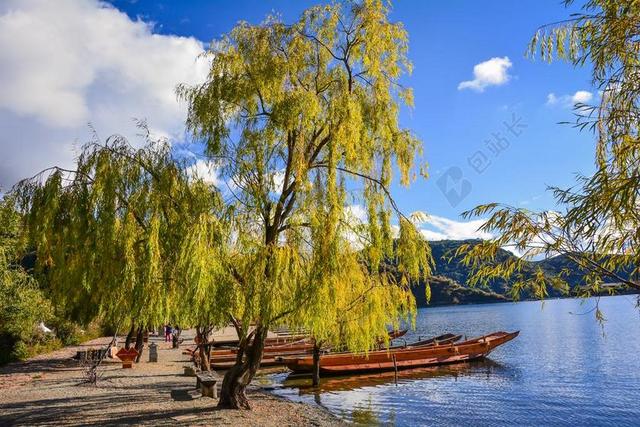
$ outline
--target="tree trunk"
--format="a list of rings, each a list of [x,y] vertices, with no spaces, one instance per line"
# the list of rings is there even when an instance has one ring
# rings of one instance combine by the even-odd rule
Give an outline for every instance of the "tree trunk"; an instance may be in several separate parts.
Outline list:
[[[206,371],[211,371],[208,351],[209,347],[208,342],[209,338],[208,327],[201,328],[197,328],[198,343],[198,347],[200,362],[200,369]]]
[[[314,343],[313,352],[313,362],[312,381],[312,385],[315,387],[319,386],[320,382],[320,347],[318,343]]]
[[[133,339],[133,335],[135,331],[135,324],[133,323],[132,322],[131,327],[126,337],[125,344],[125,349],[128,350],[130,349],[132,340]]]
[[[144,327],[140,326],[137,331],[135,348],[138,353],[138,354],[135,361],[138,364],[141,359],[143,353],[144,345],[143,336],[144,338]]]
[[[253,339],[250,344],[243,342],[239,343],[238,355],[234,366],[228,370],[224,377],[218,407],[228,409],[251,409],[250,405],[245,393],[246,388],[250,383],[260,365],[261,360],[264,348],[264,344],[267,334],[268,328],[259,325],[255,328]]]

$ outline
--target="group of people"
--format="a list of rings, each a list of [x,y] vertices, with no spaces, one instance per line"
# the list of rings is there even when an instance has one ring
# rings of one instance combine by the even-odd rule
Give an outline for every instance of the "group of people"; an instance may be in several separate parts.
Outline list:
[[[177,325],[174,327],[170,324],[166,324],[164,327],[165,342],[172,342],[174,337],[176,337],[177,338],[180,334],[180,329]]]

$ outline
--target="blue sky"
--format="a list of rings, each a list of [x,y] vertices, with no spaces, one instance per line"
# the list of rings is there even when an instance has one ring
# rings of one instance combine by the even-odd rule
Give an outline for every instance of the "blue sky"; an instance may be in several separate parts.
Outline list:
[[[588,173],[592,166],[593,145],[591,135],[556,123],[572,119],[571,109],[562,105],[546,106],[549,92],[561,97],[584,89],[592,92],[588,70],[581,70],[560,62],[551,65],[523,57],[526,47],[537,26],[566,18],[568,11],[559,1],[405,1],[394,2],[392,18],[403,22],[410,36],[410,57],[415,66],[413,74],[406,80],[415,90],[415,109],[403,115],[403,124],[416,132],[424,142],[425,155],[433,177],[429,180],[415,183],[409,190],[396,188],[394,192],[402,208],[408,211],[425,210],[435,215],[456,218],[461,211],[487,201],[497,201],[539,209],[552,208],[552,199],[544,193],[547,185],[571,185],[574,172]],[[290,1],[163,2],[141,1],[113,1],[114,5],[127,13],[133,19],[140,18],[158,23],[159,32],[189,36],[208,41],[230,30],[239,19],[258,24],[271,11],[279,12],[285,21],[295,19],[303,9],[317,2]],[[474,65],[493,58],[506,56],[513,63],[508,72],[512,76],[506,84],[486,88],[482,93],[456,89],[460,82],[472,79]],[[468,196],[453,206],[437,185],[437,179],[452,166],[460,168],[472,187]],[[509,147],[494,156],[485,143],[496,132],[507,138]],[[468,165],[468,159],[479,150],[484,150],[490,164],[480,173]],[[517,137],[506,130],[503,122],[512,122],[514,113],[518,122],[526,125]]]
[[[593,136],[557,122],[572,120],[571,100],[577,93],[598,100],[587,69],[576,69],[562,62],[548,64],[523,57],[527,44],[538,26],[566,18],[570,12],[558,0],[448,1],[401,1],[394,2],[391,18],[403,22],[410,36],[410,57],[414,64],[413,74],[404,80],[415,91],[415,109],[403,112],[402,123],[423,139],[425,157],[430,166],[431,179],[418,181],[409,189],[394,187],[393,192],[402,210],[409,212],[418,210],[457,222],[461,212],[483,202],[496,201],[534,209],[553,209],[553,200],[545,191],[547,185],[567,186],[572,184],[575,173],[589,174],[593,167]],[[193,58],[208,42],[231,30],[239,19],[258,24],[269,12],[278,12],[286,22],[295,19],[303,9],[317,2],[301,1],[139,1],[115,0],[110,8],[96,1],[76,2],[65,0],[59,2],[7,0],[7,5],[0,5],[0,41],[5,31],[14,39],[29,28],[15,11],[36,17],[57,15],[56,22],[71,24],[47,28],[45,23],[27,35],[43,31],[43,38],[54,42],[42,53],[42,43],[30,42],[17,53],[0,53],[0,79],[5,87],[34,87],[21,72],[10,73],[18,61],[28,63],[30,48],[35,58],[45,61],[49,51],[60,51],[39,81],[52,81],[50,90],[59,92],[59,99],[68,99],[70,104],[82,97],[75,116],[64,115],[69,109],[58,110],[45,101],[0,95],[0,123],[13,136],[0,136],[0,143],[23,153],[26,144],[34,144],[29,152],[41,150],[48,153],[41,161],[64,161],[69,145],[50,145],[49,139],[86,141],[86,122],[92,122],[103,135],[120,130],[126,117],[144,117],[163,134],[179,137],[183,118],[169,103],[174,80],[193,82],[199,80]],[[41,164],[31,157],[26,160],[19,153],[9,160],[0,160],[0,187],[29,170],[16,166],[26,163],[33,169]],[[493,59],[493,82],[480,91],[472,87],[459,88],[461,82],[474,80],[474,66]],[[80,125],[61,128],[57,120],[61,114],[65,120],[81,119]],[[520,125],[514,136],[504,125],[515,120]],[[89,68],[85,79],[78,79],[73,70]],[[63,62],[77,51],[76,65]],[[151,94],[166,91],[160,103]],[[547,100],[554,93],[552,106]]]

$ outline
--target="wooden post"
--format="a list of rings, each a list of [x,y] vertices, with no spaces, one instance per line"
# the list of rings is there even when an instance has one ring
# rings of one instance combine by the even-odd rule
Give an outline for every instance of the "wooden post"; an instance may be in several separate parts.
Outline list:
[[[394,366],[394,372],[395,384],[397,385],[398,376],[398,372],[396,356],[394,353],[392,356],[392,358]]]
[[[136,336],[136,343],[134,348],[138,353],[135,360],[136,363],[139,363],[141,359],[144,347],[143,334],[144,336],[144,326],[140,326],[138,329]]]
[[[314,387],[319,386],[320,380],[320,347],[314,342],[313,353],[313,363],[312,380],[312,384]]]

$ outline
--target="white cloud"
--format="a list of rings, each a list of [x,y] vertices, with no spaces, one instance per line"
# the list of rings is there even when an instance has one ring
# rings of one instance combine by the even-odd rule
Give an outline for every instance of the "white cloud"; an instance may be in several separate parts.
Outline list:
[[[350,224],[361,224],[367,221],[368,217],[367,211],[363,206],[358,204],[353,204],[355,205],[350,205],[345,208],[347,220]]]
[[[430,215],[425,215],[421,221],[415,221],[420,228],[421,232],[427,240],[453,240],[476,239],[489,239],[493,237],[490,233],[478,230],[486,222],[482,219],[467,221],[457,221],[438,216]]]
[[[346,226],[343,230],[344,236],[354,249],[359,250],[363,248],[367,241],[360,233],[361,226],[369,219],[365,207],[359,204],[353,204],[345,207],[344,216],[344,221]]]
[[[588,91],[582,90],[578,90],[580,91],[575,92],[571,98],[571,100],[574,104],[579,103],[586,103],[590,101],[593,97],[592,93]]]
[[[546,106],[552,106],[559,105],[566,108],[572,108],[576,104],[585,104],[589,102],[593,99],[593,93],[585,90],[578,90],[573,94],[561,95],[557,95],[553,92],[548,94],[547,97]]]
[[[512,63],[509,58],[505,56],[506,57],[495,57],[475,65],[473,71],[474,79],[472,80],[461,82],[458,86],[458,90],[469,89],[475,90],[482,93],[486,87],[503,85],[509,81],[511,77],[508,73],[508,70],[512,67]]]
[[[282,190],[284,183],[285,175],[285,171],[283,170],[279,170],[272,174],[272,181],[271,179],[272,187],[272,191],[275,193],[279,194],[283,191]]]
[[[540,195],[535,195],[528,199],[523,200],[519,202],[519,205],[524,206],[529,205],[543,197],[543,194],[538,194]]]
[[[219,182],[218,178],[217,169],[215,165],[211,162],[204,159],[200,159],[187,168],[187,174],[192,177],[202,179],[205,183],[213,185],[218,186]]]
[[[129,137],[137,134],[132,118],[146,119],[154,133],[173,136],[180,135],[184,130],[185,107],[176,101],[175,86],[179,83],[194,83],[204,80],[207,70],[207,61],[195,59],[203,50],[203,44],[196,39],[155,34],[153,26],[140,20],[134,21],[110,5],[93,0],[3,0],[0,5],[0,126],[3,130],[0,140],[3,155],[0,159],[0,186],[6,188],[17,180],[53,164],[70,167],[74,156],[74,147],[90,138],[87,123],[91,122],[102,138],[116,132]]]

